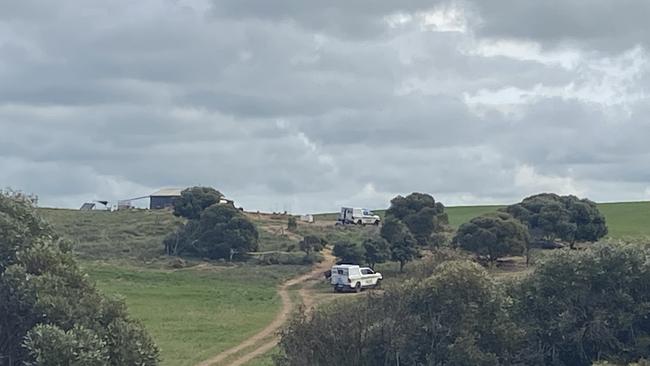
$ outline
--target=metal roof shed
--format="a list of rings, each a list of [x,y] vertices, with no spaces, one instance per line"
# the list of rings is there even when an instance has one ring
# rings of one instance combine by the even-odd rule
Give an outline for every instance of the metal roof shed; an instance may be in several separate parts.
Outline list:
[[[181,196],[183,189],[177,188],[164,188],[166,189],[161,189],[155,192],[150,195],[150,209],[162,209],[170,207],[173,207],[175,199]]]

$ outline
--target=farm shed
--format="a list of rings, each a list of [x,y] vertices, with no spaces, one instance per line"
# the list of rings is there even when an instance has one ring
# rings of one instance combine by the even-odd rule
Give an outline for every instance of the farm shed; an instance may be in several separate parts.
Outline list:
[[[156,191],[149,196],[150,200],[150,209],[162,209],[170,207],[173,207],[176,198],[180,197],[183,189],[177,188],[167,188]]]
[[[179,188],[164,188],[166,189],[161,189],[153,193],[149,196],[150,200],[150,209],[163,209],[173,207],[174,202],[177,198],[181,196],[181,192],[185,189]],[[234,201],[226,198],[222,197],[219,203],[222,204],[226,204],[230,205],[234,207]]]

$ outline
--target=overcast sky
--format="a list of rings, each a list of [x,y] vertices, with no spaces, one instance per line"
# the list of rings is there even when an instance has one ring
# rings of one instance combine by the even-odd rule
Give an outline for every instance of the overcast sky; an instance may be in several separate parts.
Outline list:
[[[39,194],[42,206],[76,207],[92,198],[114,200],[145,195],[161,187],[213,186],[249,210],[305,212],[336,211],[341,204],[382,209],[394,195],[426,191],[447,205],[509,203],[542,191],[585,196],[598,201],[650,200],[650,22],[650,0],[513,0],[421,1],[365,0],[361,1],[251,0],[95,0],[21,1],[0,0],[0,185]]]

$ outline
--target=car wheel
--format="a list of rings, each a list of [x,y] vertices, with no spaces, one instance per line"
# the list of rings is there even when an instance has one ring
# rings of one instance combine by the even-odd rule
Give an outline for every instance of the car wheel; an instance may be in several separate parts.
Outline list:
[[[380,222],[379,220],[376,220],[374,223],[375,226],[379,226]]]
[[[358,220],[357,223],[359,225],[363,225],[363,224],[362,220]]]
[[[357,282],[355,287],[355,291],[356,293],[360,293],[361,291],[361,283],[359,282]]]
[[[382,279],[378,279],[374,287],[377,288],[381,288],[381,285]]]

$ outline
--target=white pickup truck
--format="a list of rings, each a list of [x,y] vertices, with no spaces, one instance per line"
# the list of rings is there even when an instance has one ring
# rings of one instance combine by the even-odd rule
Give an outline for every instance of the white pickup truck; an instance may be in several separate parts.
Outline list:
[[[330,284],[334,287],[334,291],[339,292],[349,290],[359,292],[364,288],[374,288],[379,287],[383,278],[381,273],[375,272],[370,268],[366,267],[361,267],[357,265],[342,264],[333,266],[331,270]]]
[[[337,221],[338,224],[345,224],[368,225],[379,225],[381,220],[379,216],[375,214],[371,211],[367,209],[361,208],[356,208],[342,207]]]

